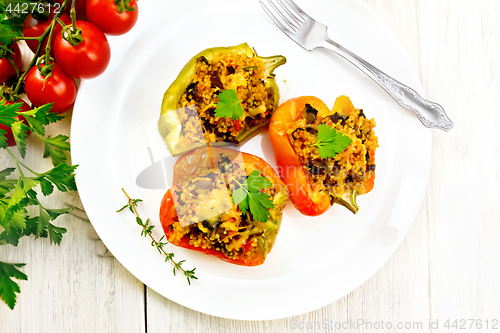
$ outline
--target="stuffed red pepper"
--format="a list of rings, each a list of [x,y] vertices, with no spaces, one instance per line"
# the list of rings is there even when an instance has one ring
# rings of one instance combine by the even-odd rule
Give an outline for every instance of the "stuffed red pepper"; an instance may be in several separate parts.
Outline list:
[[[169,242],[178,246],[203,252],[234,264],[249,266],[254,266],[262,264],[273,247],[281,222],[283,210],[288,199],[288,191],[286,186],[280,179],[270,165],[257,156],[228,149],[207,147],[198,149],[185,154],[178,159],[174,167],[173,185],[166,193],[161,203],[160,220],[166,236]]]
[[[305,215],[314,216],[322,214],[334,203],[339,203],[355,213],[360,209],[356,203],[356,196],[370,192],[374,186],[375,170],[375,150],[378,145],[378,140],[374,132],[375,120],[367,118],[361,109],[356,109],[348,97],[339,96],[331,110],[318,98],[311,96],[305,96],[286,101],[276,110],[271,119],[269,130],[270,139],[274,150],[279,174],[289,188],[291,201],[298,210]]]

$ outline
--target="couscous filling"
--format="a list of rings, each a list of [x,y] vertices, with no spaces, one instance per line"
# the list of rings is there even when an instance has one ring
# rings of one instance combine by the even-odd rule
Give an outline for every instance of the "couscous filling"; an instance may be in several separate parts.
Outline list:
[[[264,222],[256,221],[248,210],[244,215],[239,207],[232,203],[231,194],[235,189],[236,179],[239,183],[246,182],[247,172],[243,163],[233,163],[223,154],[218,157],[218,171],[207,168],[200,168],[192,179],[179,185],[180,189],[175,192],[176,197],[175,206],[178,219],[168,226],[170,232],[169,241],[177,245],[182,239],[189,239],[190,245],[204,249],[212,249],[220,252],[230,259],[252,258],[258,254],[265,257],[273,243],[267,244],[269,239],[277,234],[282,207],[289,197],[275,184],[261,191],[268,194],[275,204],[275,209],[271,209],[268,221]]]
[[[307,103],[302,113],[289,126],[287,132],[290,142],[299,159],[301,164],[307,173],[314,189],[318,191],[326,191],[330,194],[330,198],[354,191],[360,194],[364,194],[366,180],[373,176],[375,171],[374,153],[379,141],[373,130],[375,126],[375,120],[367,118],[361,109],[356,109],[348,116],[337,113],[324,117],[320,116],[317,110]],[[313,146],[318,140],[318,126],[324,123],[347,136],[353,141],[346,149],[332,157],[324,158],[320,156],[318,146]]]
[[[272,92],[266,88],[264,79],[264,62],[257,57],[250,57],[244,54],[218,53],[210,62],[203,56],[198,58],[196,62],[196,71],[193,75],[192,81],[180,99],[177,111],[180,121],[184,125],[181,133],[182,145],[187,146],[197,142],[230,142],[238,144],[237,136],[241,133],[247,132],[251,128],[261,125],[269,121],[273,111],[274,96]],[[218,96],[221,92],[229,89],[234,89],[244,111],[243,115],[237,120],[230,118],[215,116],[216,105],[219,101]]]

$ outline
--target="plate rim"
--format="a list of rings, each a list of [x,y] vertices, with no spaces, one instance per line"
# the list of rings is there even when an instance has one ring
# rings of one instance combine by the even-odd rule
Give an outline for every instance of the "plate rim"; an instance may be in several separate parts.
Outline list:
[[[430,131],[427,137],[429,148],[427,154],[428,167],[426,169],[425,177],[426,181],[419,196],[420,200],[412,213],[411,221],[401,233],[401,234],[386,253],[386,254],[367,277],[361,277],[349,287],[343,288],[346,290],[340,298],[344,296],[357,288],[363,283],[371,278],[387,261],[394,253],[406,236],[422,206],[424,200],[429,178],[431,162],[432,144],[432,137]],[[278,319],[292,316],[315,310],[332,303],[339,299],[338,297],[316,307],[305,310],[299,310],[293,313],[281,314],[277,316],[273,315],[266,317],[261,315],[254,317],[251,315],[245,317],[230,315],[226,316],[216,311],[207,311],[207,309],[199,309],[183,299],[178,299],[174,300],[147,283],[142,279],[138,278],[137,274],[131,272],[135,270],[130,267],[125,260],[120,260],[115,254],[115,249],[109,248],[117,260],[130,272],[137,278],[147,284],[149,288],[169,299],[188,308],[207,314],[223,318],[245,320],[261,320]],[[356,0],[356,5],[361,5],[365,10],[382,24],[393,37],[398,44],[397,47],[401,49],[406,57],[408,62],[411,64],[407,54],[399,42],[376,14],[365,4],[358,0]],[[81,142],[77,143],[73,142],[73,149],[76,145],[77,149],[72,150],[71,157],[74,162],[82,161],[79,151],[81,147]],[[72,120],[78,119],[83,116],[80,110],[82,102],[77,99],[75,106],[76,113]],[[90,200],[85,189],[81,198],[85,208],[90,207]],[[418,91],[423,90],[419,79],[414,67],[411,65],[412,74],[417,78],[418,86],[413,87]],[[92,82],[82,81],[79,89],[85,91],[88,84],[92,84]],[[76,121],[72,121],[71,126],[71,133],[80,131],[76,127]],[[92,209],[88,209],[89,216],[92,220],[96,215]],[[77,184],[82,181],[77,169]],[[101,238],[102,235],[98,233],[100,229],[98,226],[96,230]],[[238,0],[241,2],[250,2],[250,0]]]

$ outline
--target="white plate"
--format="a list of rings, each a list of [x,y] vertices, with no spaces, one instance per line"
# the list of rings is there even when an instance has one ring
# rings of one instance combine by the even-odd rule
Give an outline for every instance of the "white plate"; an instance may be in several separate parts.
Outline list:
[[[423,127],[414,115],[398,106],[385,92],[346,61],[325,50],[305,51],[282,33],[263,12],[257,0],[190,1],[172,2],[149,0],[142,3],[138,26],[127,35],[110,39],[113,54],[110,66],[102,76],[81,85],[72,122],[72,160],[78,165],[77,183],[83,203],[96,231],[113,255],[134,275],[155,291],[175,302],[200,312],[227,318],[249,320],[276,319],[308,312],[329,304],[353,290],[375,273],[395,250],[411,226],[424,196],[430,167],[431,131]],[[341,206],[335,206],[322,216],[310,219],[301,215],[288,204],[276,244],[263,266],[252,268],[235,266],[200,253],[168,245],[167,250],[175,252],[177,260],[186,259],[185,268],[196,267],[197,280],[190,287],[183,276],[172,276],[172,268],[141,234],[132,214],[114,212],[126,202],[122,187],[133,197],[145,200],[139,207],[140,214],[159,225],[158,213],[160,201],[170,182],[173,161],[156,129],[163,94],[185,63],[195,54],[208,47],[236,45],[246,41],[263,56],[284,54],[289,62],[276,70],[282,100],[303,95],[315,95],[331,106],[338,95],[345,94],[370,117],[376,117],[380,147],[377,151],[377,174],[374,191],[359,198],[360,212],[355,216]],[[396,78],[422,92],[418,77],[402,47],[380,20],[363,3],[347,0],[296,0],[306,12],[330,27],[331,37]],[[274,165],[274,157],[265,132],[244,144],[240,150],[258,155]],[[161,236],[161,228],[155,228],[156,235]]]

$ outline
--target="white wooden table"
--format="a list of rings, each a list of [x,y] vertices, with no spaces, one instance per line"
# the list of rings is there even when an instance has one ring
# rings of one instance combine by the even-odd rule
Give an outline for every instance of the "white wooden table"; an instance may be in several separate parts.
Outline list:
[[[111,257],[101,257],[96,254],[96,242],[88,236],[88,223],[73,216],[67,216],[56,221],[69,230],[60,247],[49,245],[48,240],[25,238],[16,249],[9,245],[0,247],[0,260],[7,262],[27,262],[23,270],[29,277],[29,281],[20,283],[22,292],[13,311],[0,303],[0,332],[274,332],[312,332],[335,331],[332,322],[344,326],[341,332],[392,331],[455,331],[444,327],[448,318],[450,326],[455,321],[474,319],[483,321],[483,329],[469,329],[470,320],[465,331],[500,332],[500,322],[491,330],[492,320],[500,321],[500,137],[497,130],[500,123],[500,0],[362,0],[386,22],[404,46],[419,74],[427,97],[442,104],[456,125],[450,133],[433,130],[433,161],[426,199],[410,231],[396,252],[378,272],[358,288],[341,299],[317,311],[282,320],[251,322],[221,319],[199,313],[176,304],[148,289]],[[33,140],[29,145],[28,163],[40,169],[49,168],[49,162],[41,159],[41,146]],[[69,133],[70,118],[53,127],[48,132]],[[305,328],[310,322],[330,323],[328,327]],[[61,197],[53,196],[48,204],[59,206]],[[6,159],[2,154],[0,166],[5,167]],[[347,325],[362,321],[363,325]],[[386,329],[389,321],[394,329]],[[487,319],[491,329],[485,329]]]

